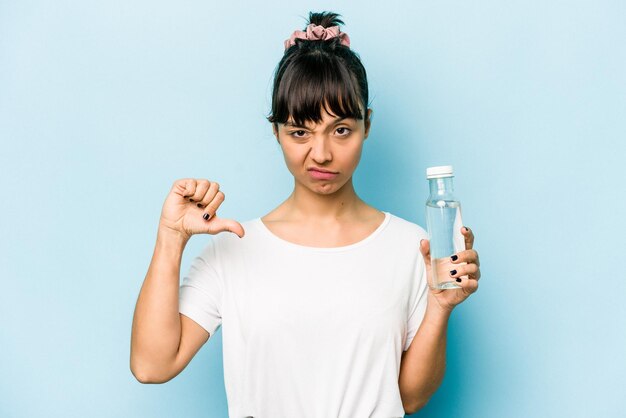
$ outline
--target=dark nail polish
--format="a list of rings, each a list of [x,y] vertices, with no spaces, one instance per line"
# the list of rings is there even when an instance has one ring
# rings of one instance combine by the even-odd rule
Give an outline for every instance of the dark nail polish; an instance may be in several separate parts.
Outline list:
[[[194,200],[190,198],[189,197],[190,202],[194,202]]]
[[[197,207],[202,208],[202,204],[198,203],[197,206]]]
[[[450,273],[452,275],[456,274],[458,272],[455,270],[451,270]]]
[[[458,282],[461,282],[462,281],[461,278],[456,278],[457,283]]]
[[[456,261],[458,258],[458,256],[456,255],[452,255],[451,258],[452,261]]]
[[[210,216],[208,213],[205,213],[203,216],[203,217],[205,220],[209,220]]]
[[[469,232],[469,228],[465,227],[464,228],[466,232]]]

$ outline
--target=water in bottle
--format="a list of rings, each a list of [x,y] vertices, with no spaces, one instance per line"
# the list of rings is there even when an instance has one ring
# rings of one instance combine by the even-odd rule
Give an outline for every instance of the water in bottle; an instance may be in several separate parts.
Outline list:
[[[451,271],[466,263],[452,263],[450,256],[465,249],[464,238],[460,230],[463,225],[461,214],[461,203],[454,197],[453,178],[453,166],[448,166],[427,167],[427,179],[429,180],[430,194],[426,204],[426,220],[430,243],[432,283],[428,284],[433,288],[444,289],[461,288],[456,279],[450,276]]]

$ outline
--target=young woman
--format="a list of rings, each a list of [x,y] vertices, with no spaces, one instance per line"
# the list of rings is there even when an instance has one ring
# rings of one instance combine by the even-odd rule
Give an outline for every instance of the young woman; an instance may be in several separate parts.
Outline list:
[[[291,195],[267,215],[241,223],[216,215],[224,197],[218,183],[204,179],[180,179],[175,182],[163,206],[154,255],[138,299],[133,322],[130,369],[141,383],[163,383],[180,373],[210,336],[222,326],[225,382],[230,417],[401,417],[422,408],[438,387],[444,376],[447,323],[453,308],[477,290],[480,271],[472,230],[462,228],[467,248],[453,257],[458,267],[450,273],[463,287],[444,291],[430,288],[430,254],[426,231],[422,227],[371,206],[358,197],[352,182],[371,123],[366,73],[357,54],[351,50],[349,36],[338,29],[342,22],[335,13],[310,13],[308,26],[285,41],[285,52],[275,74],[270,123],[295,184]],[[186,243],[194,233],[214,234],[179,286],[180,261]]]

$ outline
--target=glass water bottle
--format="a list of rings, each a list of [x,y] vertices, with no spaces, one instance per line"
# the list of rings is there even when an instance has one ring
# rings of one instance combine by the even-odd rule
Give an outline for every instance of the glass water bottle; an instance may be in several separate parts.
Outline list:
[[[448,165],[427,168],[427,178],[429,182],[430,194],[426,203],[426,220],[430,243],[431,269],[431,288],[444,289],[460,288],[461,287],[450,274],[450,270],[458,270],[459,265],[467,264],[465,262],[453,264],[450,257],[454,254],[465,249],[464,238],[461,231],[463,225],[461,215],[461,204],[454,196],[453,180],[454,176],[452,166]]]

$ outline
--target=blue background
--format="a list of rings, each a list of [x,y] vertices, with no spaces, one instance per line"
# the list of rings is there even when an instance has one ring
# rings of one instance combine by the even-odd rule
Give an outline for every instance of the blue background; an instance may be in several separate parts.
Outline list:
[[[330,2],[276,1],[266,2],[110,1],[0,1],[0,237],[0,417],[227,417],[222,365],[221,330],[207,343],[179,376],[164,385],[140,385],[129,370],[130,332],[135,303],[151,258],[162,204],[174,180],[193,176],[218,181],[226,195],[221,215],[242,221],[266,214],[290,194],[293,183],[267,121],[273,71],[283,52],[283,42],[295,29],[303,29],[308,11],[333,10],[343,15],[349,35],[368,72],[374,124],[355,178],[356,191],[366,202],[424,226],[425,170],[430,165],[453,164],[465,223],[475,230],[482,274],[480,290],[455,309],[449,327],[447,374],[442,386],[418,416],[478,418],[527,417],[618,417],[626,412],[626,276],[623,271],[625,202],[623,164],[626,153],[626,3],[622,1],[370,1]],[[210,237],[202,234],[191,239],[184,253],[181,275]]]

